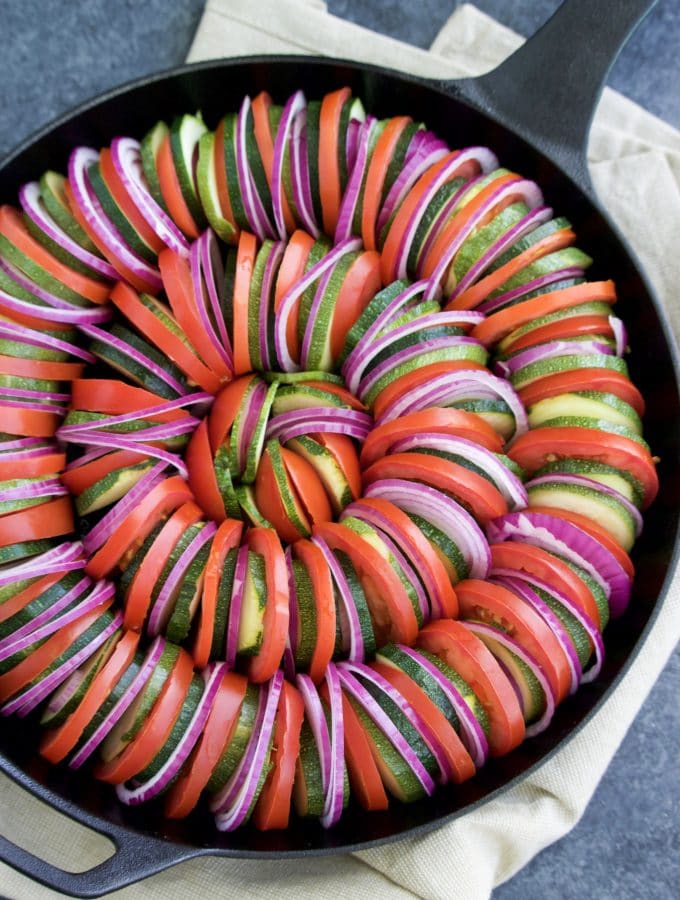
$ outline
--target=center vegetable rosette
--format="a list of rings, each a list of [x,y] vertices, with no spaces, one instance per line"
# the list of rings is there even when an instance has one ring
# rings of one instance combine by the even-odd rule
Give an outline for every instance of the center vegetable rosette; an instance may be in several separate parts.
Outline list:
[[[625,327],[612,313],[614,282],[586,280],[590,258],[577,247],[571,225],[545,205],[538,186],[503,168],[487,147],[454,150],[407,116],[376,120],[343,88],[310,103],[299,91],[280,108],[263,92],[209,131],[199,114],[158,123],[141,142],[122,136],[100,151],[74,148],[66,177],[51,171],[21,189],[18,208],[0,207],[0,713],[40,714],[43,756],[113,784],[122,803],[135,805],[163,795],[167,816],[182,818],[207,802],[221,831],[252,820],[259,829],[286,828],[292,809],[331,828],[350,801],[374,811],[468,779],[487,761],[547,728],[557,705],[600,674],[607,620],[625,614],[634,573],[629,554],[658,487],[654,459],[642,436],[643,398],[627,376]]]

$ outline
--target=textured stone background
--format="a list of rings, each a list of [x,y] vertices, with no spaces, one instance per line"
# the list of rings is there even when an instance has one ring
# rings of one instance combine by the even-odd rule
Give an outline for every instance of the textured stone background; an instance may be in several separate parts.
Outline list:
[[[680,880],[680,782],[676,737],[680,730],[680,657],[677,650],[611,765],[583,819],[570,835],[538,856],[528,867],[496,893],[497,900],[580,900],[585,896],[606,900],[663,900],[678,895]],[[0,158],[32,131],[98,92],[136,77],[176,65],[184,60],[203,7],[203,0],[0,0],[0,29],[3,51],[0,97]],[[611,72],[610,84],[675,125],[680,125],[680,98],[677,50],[680,45],[680,7],[677,0],[662,0],[623,52]],[[427,48],[456,4],[456,0],[329,0],[332,13]],[[559,4],[554,0],[477,0],[478,6],[521,33],[530,35]]]

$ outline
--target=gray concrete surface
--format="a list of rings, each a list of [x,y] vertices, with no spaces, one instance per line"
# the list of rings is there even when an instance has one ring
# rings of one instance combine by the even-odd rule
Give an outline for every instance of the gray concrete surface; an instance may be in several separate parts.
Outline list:
[[[582,821],[566,838],[544,851],[511,881],[497,890],[494,900],[578,900],[585,896],[606,900],[663,900],[680,895],[680,776],[676,738],[680,730],[680,654],[676,651],[611,765]],[[140,75],[182,62],[201,14],[204,0],[0,0],[0,38],[2,42],[2,85],[0,89],[0,158],[29,133],[91,95]],[[662,0],[624,51],[611,73],[610,84],[677,126],[680,122],[679,67],[676,54],[680,43],[680,10],[677,0]],[[335,14],[426,48],[456,4],[455,0],[331,0],[329,7]],[[480,7],[523,34],[531,34],[557,5],[556,0],[477,0]]]

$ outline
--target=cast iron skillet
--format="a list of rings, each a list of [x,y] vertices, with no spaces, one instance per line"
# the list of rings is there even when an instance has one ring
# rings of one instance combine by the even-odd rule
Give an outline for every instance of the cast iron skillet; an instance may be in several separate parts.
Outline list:
[[[65,170],[68,153],[76,144],[105,145],[117,134],[142,135],[156,120],[200,108],[212,126],[226,110],[237,108],[243,95],[267,89],[279,103],[299,87],[311,98],[347,84],[378,117],[407,113],[425,122],[453,146],[480,143],[494,148],[503,164],[535,180],[543,187],[547,202],[577,225],[580,246],[597,260],[589,277],[615,277],[620,297],[619,309],[632,337],[631,374],[647,398],[646,434],[659,457],[662,488],[633,555],[638,574],[630,612],[606,630],[607,663],[599,679],[561,705],[549,730],[506,757],[489,763],[473,780],[461,787],[437,790],[434,797],[410,806],[394,804],[388,812],[368,815],[352,807],[328,833],[316,824],[294,820],[286,832],[259,833],[248,826],[231,835],[219,835],[205,810],[182,823],[165,822],[157,809],[129,810],[118,803],[112,791],[91,778],[48,766],[36,754],[36,723],[6,722],[0,736],[0,765],[3,771],[45,802],[113,840],[118,853],[88,872],[73,875],[42,861],[2,837],[0,855],[9,864],[52,888],[80,896],[98,896],[190,858],[203,855],[278,858],[346,852],[429,831],[464,813],[518,782],[574,734],[602,703],[631,662],[660,607],[675,560],[680,496],[678,362],[668,323],[629,250],[597,204],[586,169],[585,142],[593,109],[609,67],[626,38],[654,3],[649,0],[570,0],[523,48],[492,73],[474,80],[439,82],[406,76],[373,66],[304,57],[251,58],[189,66],[121,88],[85,106],[33,137],[0,167],[0,202],[15,202],[18,186],[48,168]]]

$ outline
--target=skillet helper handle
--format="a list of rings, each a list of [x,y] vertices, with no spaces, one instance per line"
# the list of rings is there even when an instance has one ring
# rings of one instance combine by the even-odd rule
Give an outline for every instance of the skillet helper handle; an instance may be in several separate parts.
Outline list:
[[[57,891],[76,897],[98,897],[150,876],[191,858],[205,854],[205,850],[181,845],[149,836],[143,836],[112,823],[106,823],[82,809],[75,809],[56,795],[51,803],[54,808],[96,831],[114,843],[116,850],[112,856],[90,869],[82,872],[69,872],[49,863],[15,844],[4,836],[0,834],[0,859],[25,875]]]
[[[552,17],[526,43],[495,69],[481,77],[454,82],[454,90],[480,109],[521,135],[554,162],[586,192],[593,194],[586,159],[587,137],[595,108],[610,69],[629,37],[658,0],[565,0]]]

